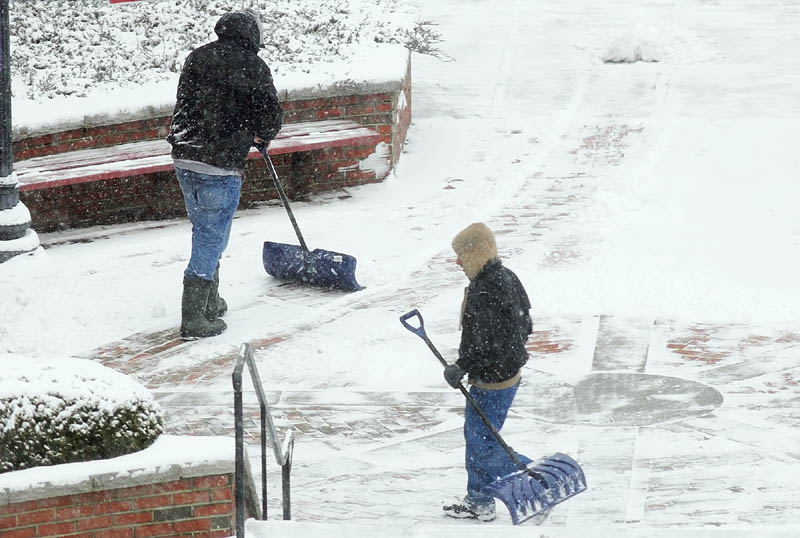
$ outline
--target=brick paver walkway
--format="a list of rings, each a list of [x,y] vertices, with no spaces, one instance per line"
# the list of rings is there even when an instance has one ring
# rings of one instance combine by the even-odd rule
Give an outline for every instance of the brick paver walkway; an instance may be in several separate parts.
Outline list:
[[[612,522],[646,521],[655,525],[715,525],[728,518],[732,503],[737,503],[740,521],[755,524],[776,523],[797,509],[796,485],[786,484],[773,466],[799,460],[796,428],[800,422],[800,366],[795,365],[800,335],[785,327],[752,328],[744,325],[713,325],[661,320],[622,319],[611,316],[592,316],[581,319],[538,319],[528,347],[533,354],[506,428],[512,443],[535,455],[555,449],[571,453],[583,463],[592,489],[555,513],[548,525],[588,524],[599,516]],[[269,406],[281,437],[291,428],[296,440],[293,498],[295,518],[303,520],[345,521],[393,516],[435,521],[441,516],[430,505],[462,489],[460,464],[462,396],[451,390],[424,392],[378,392],[330,389],[314,391],[268,391]],[[169,433],[192,435],[233,435],[232,392],[227,386],[233,361],[231,356],[177,370],[184,379],[159,373],[145,379],[166,411]],[[378,482],[402,492],[424,487],[428,493],[402,508],[392,508],[354,493],[368,490]],[[246,432],[253,464],[257,464],[259,421],[254,393],[245,394]],[[675,449],[651,452],[642,448],[672,442]],[[325,506],[320,508],[317,487],[325,483]],[[408,454],[419,453],[419,462],[408,467]],[[395,468],[387,465],[398,454],[406,455]],[[212,372],[210,386],[197,381]],[[269,499],[278,514],[279,497]],[[269,453],[271,477],[278,478]]]
[[[720,525],[734,516],[745,525],[780,524],[800,513],[800,488],[779,469],[798,464],[800,442],[800,367],[797,362],[800,336],[792,327],[702,323],[660,319],[632,319],[608,315],[537,319],[528,345],[532,357],[505,429],[511,443],[533,456],[564,450],[583,463],[591,489],[554,512],[548,526],[643,523],[651,526]],[[439,522],[438,503],[463,490],[461,394],[447,389],[425,392],[374,392],[343,388],[277,391],[268,386],[271,413],[281,436],[291,429],[296,439],[293,492],[294,518],[306,521],[368,521],[382,517]],[[237,349],[231,346],[212,354],[194,353],[196,344],[179,342],[172,331],[134,336],[90,353],[91,358],[134,376],[151,389],[166,412],[168,433],[192,435],[233,435],[231,376]],[[536,174],[521,182],[517,191],[489,223],[509,249],[507,257],[521,256],[544,240],[550,250],[541,263],[552,268],[582,258],[582,240],[561,231],[589,202],[592,183],[623,157],[627,141],[642,131],[635,125],[586,126],[573,149],[574,169],[563,169],[555,176]],[[323,330],[330,323],[368,308],[400,313],[406,304],[424,308],[444,292],[464,286],[463,276],[453,267],[451,253],[443,249],[404,281],[353,294],[327,293],[295,286],[277,286],[268,291],[304,313],[247,341],[257,351]],[[253,464],[258,464],[258,407],[252,392],[246,393],[246,432]],[[252,316],[271,306],[257,301],[246,307]],[[269,498],[277,511],[279,498]],[[429,353],[420,342],[419,353]]]

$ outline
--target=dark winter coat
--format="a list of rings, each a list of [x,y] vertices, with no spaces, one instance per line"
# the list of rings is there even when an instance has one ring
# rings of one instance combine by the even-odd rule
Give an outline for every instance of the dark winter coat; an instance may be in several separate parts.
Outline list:
[[[258,21],[249,12],[241,11],[228,14],[220,18],[215,27],[218,40],[200,47],[188,56],[180,76],[171,130],[167,139],[172,146],[172,158],[197,161],[221,168],[242,170],[255,136],[267,141],[272,140],[281,128],[283,115],[269,67],[257,54],[261,39]]]
[[[487,263],[471,281],[467,289],[462,320],[462,332],[457,363],[474,382],[497,383],[511,379],[527,361],[528,356],[525,343],[532,330],[532,323],[529,313],[531,305],[523,286],[514,272],[503,266],[498,257]]]

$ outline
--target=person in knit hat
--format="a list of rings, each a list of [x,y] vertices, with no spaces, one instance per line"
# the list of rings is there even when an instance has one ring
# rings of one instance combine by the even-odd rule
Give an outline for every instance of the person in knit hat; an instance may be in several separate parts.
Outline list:
[[[497,430],[501,429],[520,383],[522,367],[529,357],[524,344],[532,330],[532,322],[529,313],[531,305],[525,289],[514,272],[504,266],[498,256],[494,234],[484,223],[473,223],[457,234],[452,242],[457,261],[470,281],[466,288],[461,310],[461,338],[457,361],[444,369],[444,377],[448,384],[457,389],[465,374],[471,386],[469,392]],[[446,515],[457,518],[468,518],[491,522],[495,517],[495,501],[483,488],[498,478],[515,471],[517,467],[472,407],[467,403],[465,410],[465,465],[467,473],[467,495],[457,503],[443,507]],[[526,465],[532,461],[525,456],[518,454],[520,461]]]

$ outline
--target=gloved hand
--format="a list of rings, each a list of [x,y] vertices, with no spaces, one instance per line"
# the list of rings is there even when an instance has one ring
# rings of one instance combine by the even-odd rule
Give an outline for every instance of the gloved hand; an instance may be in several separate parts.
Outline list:
[[[444,377],[446,381],[450,386],[454,388],[458,388],[461,380],[464,376],[466,372],[457,364],[450,364],[445,367],[444,372]]]
[[[264,152],[268,147],[270,143],[266,141],[259,137],[255,137],[254,140],[253,144],[260,152]]]

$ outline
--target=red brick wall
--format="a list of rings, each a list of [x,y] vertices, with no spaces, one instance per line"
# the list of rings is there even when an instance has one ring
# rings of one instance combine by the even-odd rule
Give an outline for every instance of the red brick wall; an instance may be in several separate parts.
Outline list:
[[[52,536],[68,536],[72,538],[134,538],[168,536],[180,536],[202,538],[228,537],[235,533],[232,474],[220,474],[138,486],[53,497],[8,504],[0,507],[0,538],[26,538]]]
[[[384,142],[391,145],[391,129],[393,104],[397,96],[393,92],[362,95],[353,95],[291,101],[283,103],[286,123],[291,123],[332,119],[345,119],[355,121],[378,132],[385,136]]]
[[[146,119],[110,125],[75,129],[13,141],[14,161],[82,149],[105,147],[143,140],[151,140],[165,138],[169,131],[171,116]],[[397,97],[392,92],[364,95],[355,95],[288,101],[282,102],[285,123],[293,123],[331,119],[346,119],[355,121],[386,136],[384,141],[388,144],[392,143],[391,130],[393,104]]]
[[[411,73],[409,64],[402,89],[406,106],[398,111],[398,94],[394,92],[338,96],[319,98],[290,100],[282,102],[285,123],[293,123],[331,119],[349,119],[371,128],[384,136],[384,140],[398,156],[393,156],[392,162],[397,162],[411,118]],[[13,145],[14,160],[19,161],[35,157],[83,149],[105,147],[143,140],[161,139],[167,136],[172,116],[164,116],[109,125],[79,128],[14,140]]]

